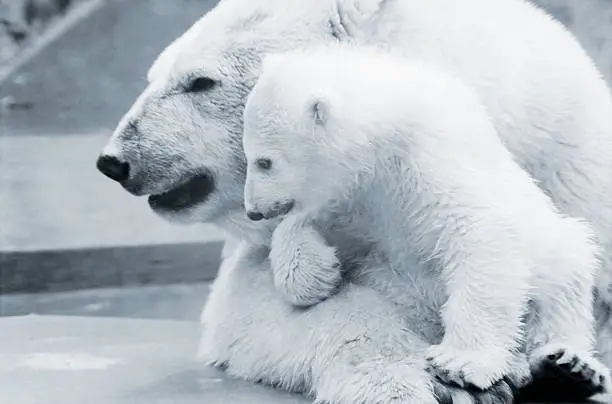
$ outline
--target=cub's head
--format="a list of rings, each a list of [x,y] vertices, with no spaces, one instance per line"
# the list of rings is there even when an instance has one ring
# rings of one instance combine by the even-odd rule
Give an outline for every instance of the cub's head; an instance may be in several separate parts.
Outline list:
[[[313,212],[323,207],[331,201],[343,198],[355,182],[356,176],[363,171],[368,162],[362,157],[364,148],[360,142],[365,136],[359,127],[359,120],[354,118],[355,104],[338,80],[343,73],[342,68],[334,65],[335,57],[328,62],[325,56],[328,49],[321,51],[309,49],[265,57],[262,65],[259,80],[248,97],[244,113],[244,130],[243,145],[247,160],[247,174],[244,199],[248,217],[253,220],[270,219],[292,212]]]
[[[160,55],[148,73],[149,84],[120,122],[96,163],[100,171],[123,186],[130,193],[141,196],[148,195],[151,208],[166,219],[181,222],[217,222],[225,220],[228,214],[240,214],[248,223],[243,207],[243,197],[246,163],[242,148],[243,112],[246,99],[258,76],[261,57],[270,52],[278,52],[314,43],[334,41],[346,34],[341,23],[349,17],[341,17],[335,1],[287,0],[223,0]]]

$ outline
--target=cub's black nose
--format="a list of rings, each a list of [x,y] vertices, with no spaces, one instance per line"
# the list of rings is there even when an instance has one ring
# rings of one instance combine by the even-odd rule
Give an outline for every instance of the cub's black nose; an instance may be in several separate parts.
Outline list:
[[[255,211],[249,211],[248,210],[247,215],[250,220],[257,221],[264,219],[264,215],[262,213]]]
[[[101,155],[98,159],[96,165],[97,169],[105,175],[113,180],[118,182],[122,182],[128,179],[129,175],[130,167],[128,163],[122,162],[117,158],[113,156],[105,155]]]

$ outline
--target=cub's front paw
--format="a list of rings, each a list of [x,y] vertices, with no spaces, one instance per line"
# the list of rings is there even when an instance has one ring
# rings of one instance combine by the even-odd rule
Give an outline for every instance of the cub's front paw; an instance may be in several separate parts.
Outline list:
[[[316,304],[328,298],[334,294],[340,283],[342,278],[340,261],[338,259],[334,248],[327,245],[320,235],[314,229],[304,228],[300,234],[282,244],[277,238],[273,244],[270,254],[270,260],[274,275],[274,282],[276,287],[286,300],[294,305],[303,307]]]
[[[488,350],[470,351],[460,350],[444,344],[429,347],[426,354],[426,358],[428,362],[428,369],[431,374],[443,382],[448,384],[455,385],[465,388],[474,388],[482,390],[488,389],[498,382],[509,373],[508,364],[509,353],[498,350]]]
[[[584,400],[596,394],[603,393],[608,393],[612,391],[612,383],[610,370],[590,354],[577,352],[568,345],[557,343],[551,343],[535,349],[530,356],[530,363],[534,377],[534,388],[545,385],[548,381],[563,386],[565,396],[571,396],[573,400]]]

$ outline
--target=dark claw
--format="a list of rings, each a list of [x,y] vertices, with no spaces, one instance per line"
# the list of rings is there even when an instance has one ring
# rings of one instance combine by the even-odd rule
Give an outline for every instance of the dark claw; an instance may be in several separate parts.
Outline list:
[[[605,379],[604,375],[600,375],[598,379],[599,383],[599,385],[596,393],[600,393],[603,392],[604,387]]]
[[[574,356],[571,361],[567,364],[566,363],[566,367],[570,369],[570,370],[574,368],[578,363],[579,362],[579,358],[575,356]],[[583,365],[584,367],[584,364]]]
[[[229,362],[227,361],[222,361],[220,362],[215,362],[211,364],[211,366],[221,371],[226,371],[229,367]]]
[[[520,395],[521,401],[532,402],[580,402],[585,401],[590,397],[603,391],[604,375],[599,375],[599,384],[591,382],[596,371],[588,367],[588,364],[582,363],[580,368],[575,371],[572,369],[581,361],[579,357],[574,357],[569,363],[561,364],[556,362],[565,352],[559,352],[547,357],[548,361],[544,361],[539,371],[533,375],[533,382],[520,391]]]

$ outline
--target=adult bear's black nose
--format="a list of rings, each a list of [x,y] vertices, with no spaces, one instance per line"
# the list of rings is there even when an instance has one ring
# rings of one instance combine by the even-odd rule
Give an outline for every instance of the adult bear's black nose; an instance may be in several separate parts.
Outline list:
[[[96,165],[99,171],[105,175],[113,180],[118,182],[122,182],[128,179],[129,175],[130,169],[129,163],[125,162],[121,162],[117,157],[108,155],[101,155],[98,159]]]
[[[253,221],[259,221],[263,219],[264,219],[264,215],[261,213],[257,211],[248,211],[247,214],[248,218]]]

